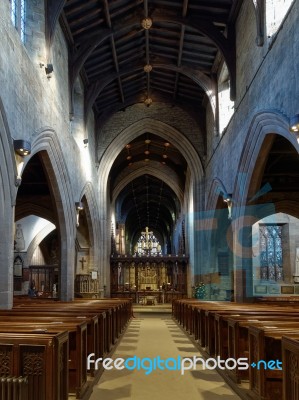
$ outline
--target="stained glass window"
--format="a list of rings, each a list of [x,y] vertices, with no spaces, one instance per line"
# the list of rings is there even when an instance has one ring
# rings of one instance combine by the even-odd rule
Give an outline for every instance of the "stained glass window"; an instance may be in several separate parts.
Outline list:
[[[274,281],[278,281],[283,279],[283,265],[282,242],[282,225],[260,225],[259,229],[260,233],[260,251],[261,273],[261,279],[266,280]]]
[[[154,256],[161,255],[162,251],[161,246],[158,240],[153,233],[153,232],[148,231],[148,228],[146,228],[145,232],[141,232],[141,235],[136,244],[134,248],[134,253],[137,255],[143,255]]]

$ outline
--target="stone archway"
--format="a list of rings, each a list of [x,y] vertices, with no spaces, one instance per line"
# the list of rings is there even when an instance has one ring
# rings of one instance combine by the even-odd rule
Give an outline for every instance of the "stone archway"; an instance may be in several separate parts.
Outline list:
[[[38,134],[32,144],[32,156],[39,152],[51,183],[51,189],[53,193],[57,216],[61,245],[61,253],[60,284],[59,284],[61,300],[70,301],[74,299],[74,260],[75,226],[76,216],[71,185],[60,144],[56,132],[51,128],[43,128]]]
[[[299,147],[294,135],[290,134],[288,121],[280,114],[273,112],[263,112],[256,115],[252,121],[242,153],[235,182],[233,194],[233,237],[231,245],[234,255],[235,280],[234,285],[236,300],[243,301],[250,296],[251,291],[252,267],[252,252],[249,232],[252,226],[259,218],[273,213],[273,205],[264,205],[254,206],[256,200],[263,192],[259,188],[267,156],[271,148],[273,141],[273,137],[280,136],[290,143],[298,153]],[[287,211],[286,204],[278,203],[280,211]]]
[[[87,205],[86,214],[89,233],[90,243],[90,268],[98,268],[100,254],[100,250],[97,244],[100,240],[101,235],[100,228],[99,224],[95,222],[99,220],[99,212],[95,194],[94,189],[91,183],[87,182],[81,192],[80,197],[80,202],[85,197]],[[98,272],[100,276],[100,271],[98,271]]]
[[[170,171],[165,172],[153,167],[148,165],[139,168],[133,171],[114,188],[112,198],[112,203],[114,203],[117,197],[123,188],[129,183],[136,178],[145,174],[152,175],[166,182],[171,188],[177,196],[181,204],[183,200],[183,193],[179,185],[174,176],[170,176]]]
[[[27,261],[25,266],[27,266],[28,267],[31,263],[32,258],[35,251],[37,247],[42,241],[44,239],[54,230],[56,229],[54,228],[52,223],[50,223],[44,227],[33,239],[29,245],[27,251],[27,258],[26,256]]]
[[[16,184],[17,171],[15,158],[10,133],[5,111],[1,98],[0,99],[0,157],[1,161],[0,166],[0,218],[2,230],[5,234],[0,237],[0,271],[1,275],[0,288],[0,308],[5,309],[10,309],[13,305],[13,228],[14,212],[15,198],[17,189]]]
[[[99,184],[100,204],[104,204],[100,212],[100,217],[103,234],[101,238],[100,247],[105,250],[101,256],[101,265],[105,266],[109,265],[110,246],[110,233],[109,214],[110,216],[108,201],[107,184],[110,171],[114,161],[125,145],[146,132],[154,134],[173,144],[175,147],[179,148],[182,154],[187,161],[190,172],[190,184],[192,187],[192,196],[194,207],[193,211],[200,210],[200,187],[204,171],[199,157],[196,151],[190,142],[183,134],[173,127],[162,122],[151,118],[145,118],[127,127],[119,133],[117,137],[112,141],[105,151],[100,161],[99,170]],[[198,263],[199,261],[195,256],[195,249],[199,248],[197,243],[190,239],[190,259],[191,269],[194,269],[195,259]],[[109,276],[109,270],[104,270],[103,282],[106,287],[110,287]],[[192,237],[193,233],[189,232]]]

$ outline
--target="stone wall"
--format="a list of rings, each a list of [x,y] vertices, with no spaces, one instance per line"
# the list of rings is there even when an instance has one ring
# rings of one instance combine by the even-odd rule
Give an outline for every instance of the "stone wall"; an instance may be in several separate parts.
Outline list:
[[[270,45],[266,37],[263,47],[258,47],[255,42],[256,34],[256,23],[252,3],[245,1],[242,6],[236,25],[237,49],[237,95],[235,103],[235,112],[225,132],[221,137],[217,148],[209,138],[208,158],[206,165],[206,175],[207,179],[206,192],[208,194],[214,178],[218,178],[223,182],[228,192],[233,193],[237,173],[241,173],[238,169],[245,141],[250,132],[252,122],[258,114],[267,111],[271,112],[287,122],[288,118],[298,113],[299,91],[299,65],[298,48],[299,28],[298,24],[299,10],[299,3],[295,1],[292,10],[288,15],[283,26],[278,32],[275,40]],[[274,122],[271,131],[276,132]],[[257,154],[260,149],[256,149]]]
[[[102,126],[99,132],[98,153],[98,157],[100,160],[104,152],[107,147],[113,140],[124,128],[143,119],[148,118],[156,119],[165,123],[175,128],[186,136],[193,145],[200,157],[203,158],[204,154],[204,144],[203,137],[198,124],[195,119],[179,107],[161,103],[153,103],[150,107],[146,107],[144,104],[137,104],[126,108],[126,110],[117,113]]]
[[[1,41],[0,64],[0,93],[12,137],[16,139],[26,139],[32,142],[45,127],[50,127],[57,133],[72,184],[74,198],[78,197],[85,184],[86,178],[90,181],[96,182],[95,154],[89,151],[87,156],[83,149],[83,138],[88,137],[90,141],[94,143],[94,127],[92,115],[87,125],[87,133],[83,121],[83,95],[79,100],[75,98],[76,110],[74,121],[70,122],[69,115],[70,105],[68,71],[68,49],[64,36],[58,24],[55,33],[51,55],[46,56],[44,33],[44,10],[41,2],[30,0],[28,6],[25,45],[21,41],[19,35],[11,21],[9,12],[10,2],[5,0],[0,3],[0,29]],[[91,170],[86,176],[84,169],[80,169],[80,163],[74,161],[74,154],[86,165],[86,158],[90,158]],[[44,66],[40,67],[41,63],[46,64],[47,60],[53,64],[54,70],[51,79],[47,78]],[[78,131],[82,132],[79,140],[74,140],[78,138]],[[76,125],[75,130],[71,125]]]

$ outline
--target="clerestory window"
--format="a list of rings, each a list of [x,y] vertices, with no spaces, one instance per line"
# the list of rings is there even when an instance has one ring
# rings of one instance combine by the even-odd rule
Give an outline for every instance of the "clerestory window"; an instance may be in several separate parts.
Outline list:
[[[290,7],[294,0],[266,0],[266,24],[267,34],[268,38],[271,38],[277,32],[287,13]]]
[[[19,34],[22,42],[24,43],[25,41],[25,37],[26,17],[26,1],[24,0],[11,0],[11,18],[12,22]]]

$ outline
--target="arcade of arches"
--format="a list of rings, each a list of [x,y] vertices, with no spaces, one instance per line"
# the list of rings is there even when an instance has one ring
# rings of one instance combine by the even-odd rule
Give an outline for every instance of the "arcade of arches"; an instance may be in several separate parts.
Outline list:
[[[32,295],[69,301],[75,298],[130,297],[137,303],[144,303],[148,295],[156,303],[170,302],[174,299],[195,296],[197,285],[204,285],[204,299],[241,302],[264,296],[297,296],[299,292],[299,165],[297,134],[290,130],[290,121],[296,114],[298,132],[299,92],[299,5],[297,0],[286,2],[282,20],[269,22],[269,2],[232,0],[212,1],[91,1],[69,0],[25,1],[26,12],[22,18],[22,31],[11,21],[11,5],[22,3],[2,0],[0,4],[1,47],[0,52],[0,216],[1,226],[0,249],[0,307],[10,309],[13,304],[13,295]]]

